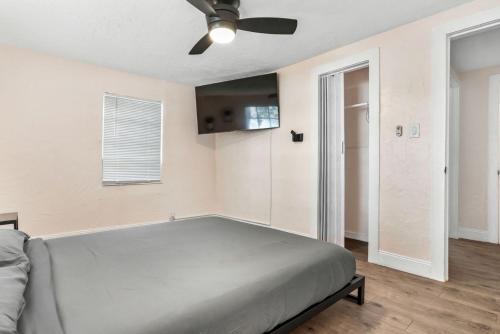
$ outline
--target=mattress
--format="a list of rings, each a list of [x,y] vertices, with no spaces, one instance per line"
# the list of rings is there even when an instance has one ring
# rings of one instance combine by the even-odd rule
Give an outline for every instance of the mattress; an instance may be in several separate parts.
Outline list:
[[[20,334],[96,334],[237,333],[265,333],[336,292],[348,284],[355,274],[355,260],[351,253],[338,246],[268,228],[215,217],[210,217],[48,240],[34,239],[29,241],[26,250],[32,265],[28,286],[25,293],[26,307],[18,325]]]

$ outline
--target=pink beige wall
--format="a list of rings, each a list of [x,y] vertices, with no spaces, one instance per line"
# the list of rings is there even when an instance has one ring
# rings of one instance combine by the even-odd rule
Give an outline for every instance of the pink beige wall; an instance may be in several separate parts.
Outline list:
[[[459,171],[460,175],[459,184],[459,227],[483,231],[488,231],[487,213],[488,195],[488,124],[489,102],[489,84],[490,76],[500,74],[500,66],[478,70],[459,73],[460,87],[460,136]]]
[[[124,73],[7,47],[0,47],[0,211],[19,211],[22,228],[33,234],[45,234],[122,224],[164,220],[173,212],[180,216],[217,212],[270,223],[274,227],[312,235],[317,210],[313,195],[317,190],[314,158],[317,148],[312,141],[314,109],[313,82],[312,72],[317,67],[374,48],[380,48],[381,125],[380,136],[380,250],[429,261],[431,252],[430,200],[431,182],[431,44],[433,28],[451,20],[499,6],[500,0],[479,0],[347,46],[279,70],[280,82],[281,128],[276,130],[239,134],[223,134],[216,136],[197,136],[196,129],[194,89],[190,87]],[[104,92],[163,100],[165,105],[165,160],[163,184],[158,185],[107,187],[101,185],[100,153],[102,96]],[[412,122],[421,122],[421,139],[397,138],[394,133],[397,124],[407,125]],[[305,134],[305,143],[292,143],[290,133],[292,129]]]
[[[216,166],[216,211],[228,216],[269,225],[271,209],[271,163],[270,144],[272,132],[267,131],[246,131],[216,134],[217,148],[215,152]]]
[[[0,211],[19,211],[21,228],[34,235],[57,233],[115,225],[167,220],[171,213],[181,216],[211,213],[214,207],[214,185],[215,165],[213,136],[197,136],[194,88],[111,70],[8,47],[0,47]],[[101,182],[101,127],[102,99],[104,91],[116,94],[163,101],[165,113],[164,122],[164,160],[162,184],[102,187]]]
[[[273,131],[272,139],[271,218],[271,226],[312,235],[315,215],[317,210],[313,195],[316,190],[315,166],[312,160],[317,149],[312,140],[314,104],[312,72],[317,66],[335,61],[374,48],[380,48],[380,97],[381,101],[380,120],[380,250],[418,259],[431,260],[431,121],[432,39],[433,28],[455,19],[500,6],[500,0],[479,0],[418,21],[279,70],[280,82],[281,128]],[[421,139],[409,139],[407,135],[400,138],[395,136],[395,126],[401,124],[406,128],[410,122],[419,122],[421,126]],[[305,141],[301,144],[291,143],[290,134],[291,129],[305,133]],[[238,145],[237,139],[224,139],[224,145]],[[239,154],[251,156],[249,149],[245,148]],[[223,175],[217,174],[217,182],[221,182]],[[224,207],[224,203],[218,203],[219,208]],[[220,141],[216,139],[216,151]],[[225,196],[218,194],[219,199]],[[261,162],[255,161],[256,166]]]

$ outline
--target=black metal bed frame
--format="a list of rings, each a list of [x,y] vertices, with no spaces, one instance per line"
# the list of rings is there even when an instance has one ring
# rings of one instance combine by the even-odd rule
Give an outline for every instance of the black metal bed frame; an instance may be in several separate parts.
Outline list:
[[[320,302],[313,305],[296,316],[281,324],[266,334],[284,334],[288,333],[302,324],[317,314],[323,311],[340,300],[346,298],[360,305],[364,305],[365,283],[365,277],[357,274],[354,277],[344,288]],[[357,289],[357,295],[353,295],[350,293]]]

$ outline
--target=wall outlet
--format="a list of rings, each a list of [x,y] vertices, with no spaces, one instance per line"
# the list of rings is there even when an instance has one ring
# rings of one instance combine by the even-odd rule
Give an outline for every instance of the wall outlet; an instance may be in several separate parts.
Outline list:
[[[411,123],[409,127],[409,132],[410,138],[419,138],[420,136],[420,123]]]

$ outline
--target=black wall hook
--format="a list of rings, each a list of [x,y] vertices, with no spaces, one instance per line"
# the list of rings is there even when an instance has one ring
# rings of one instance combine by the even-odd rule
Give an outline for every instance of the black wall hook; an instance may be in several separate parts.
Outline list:
[[[292,141],[295,142],[303,142],[303,133],[297,133],[293,130],[291,131],[292,137]]]

